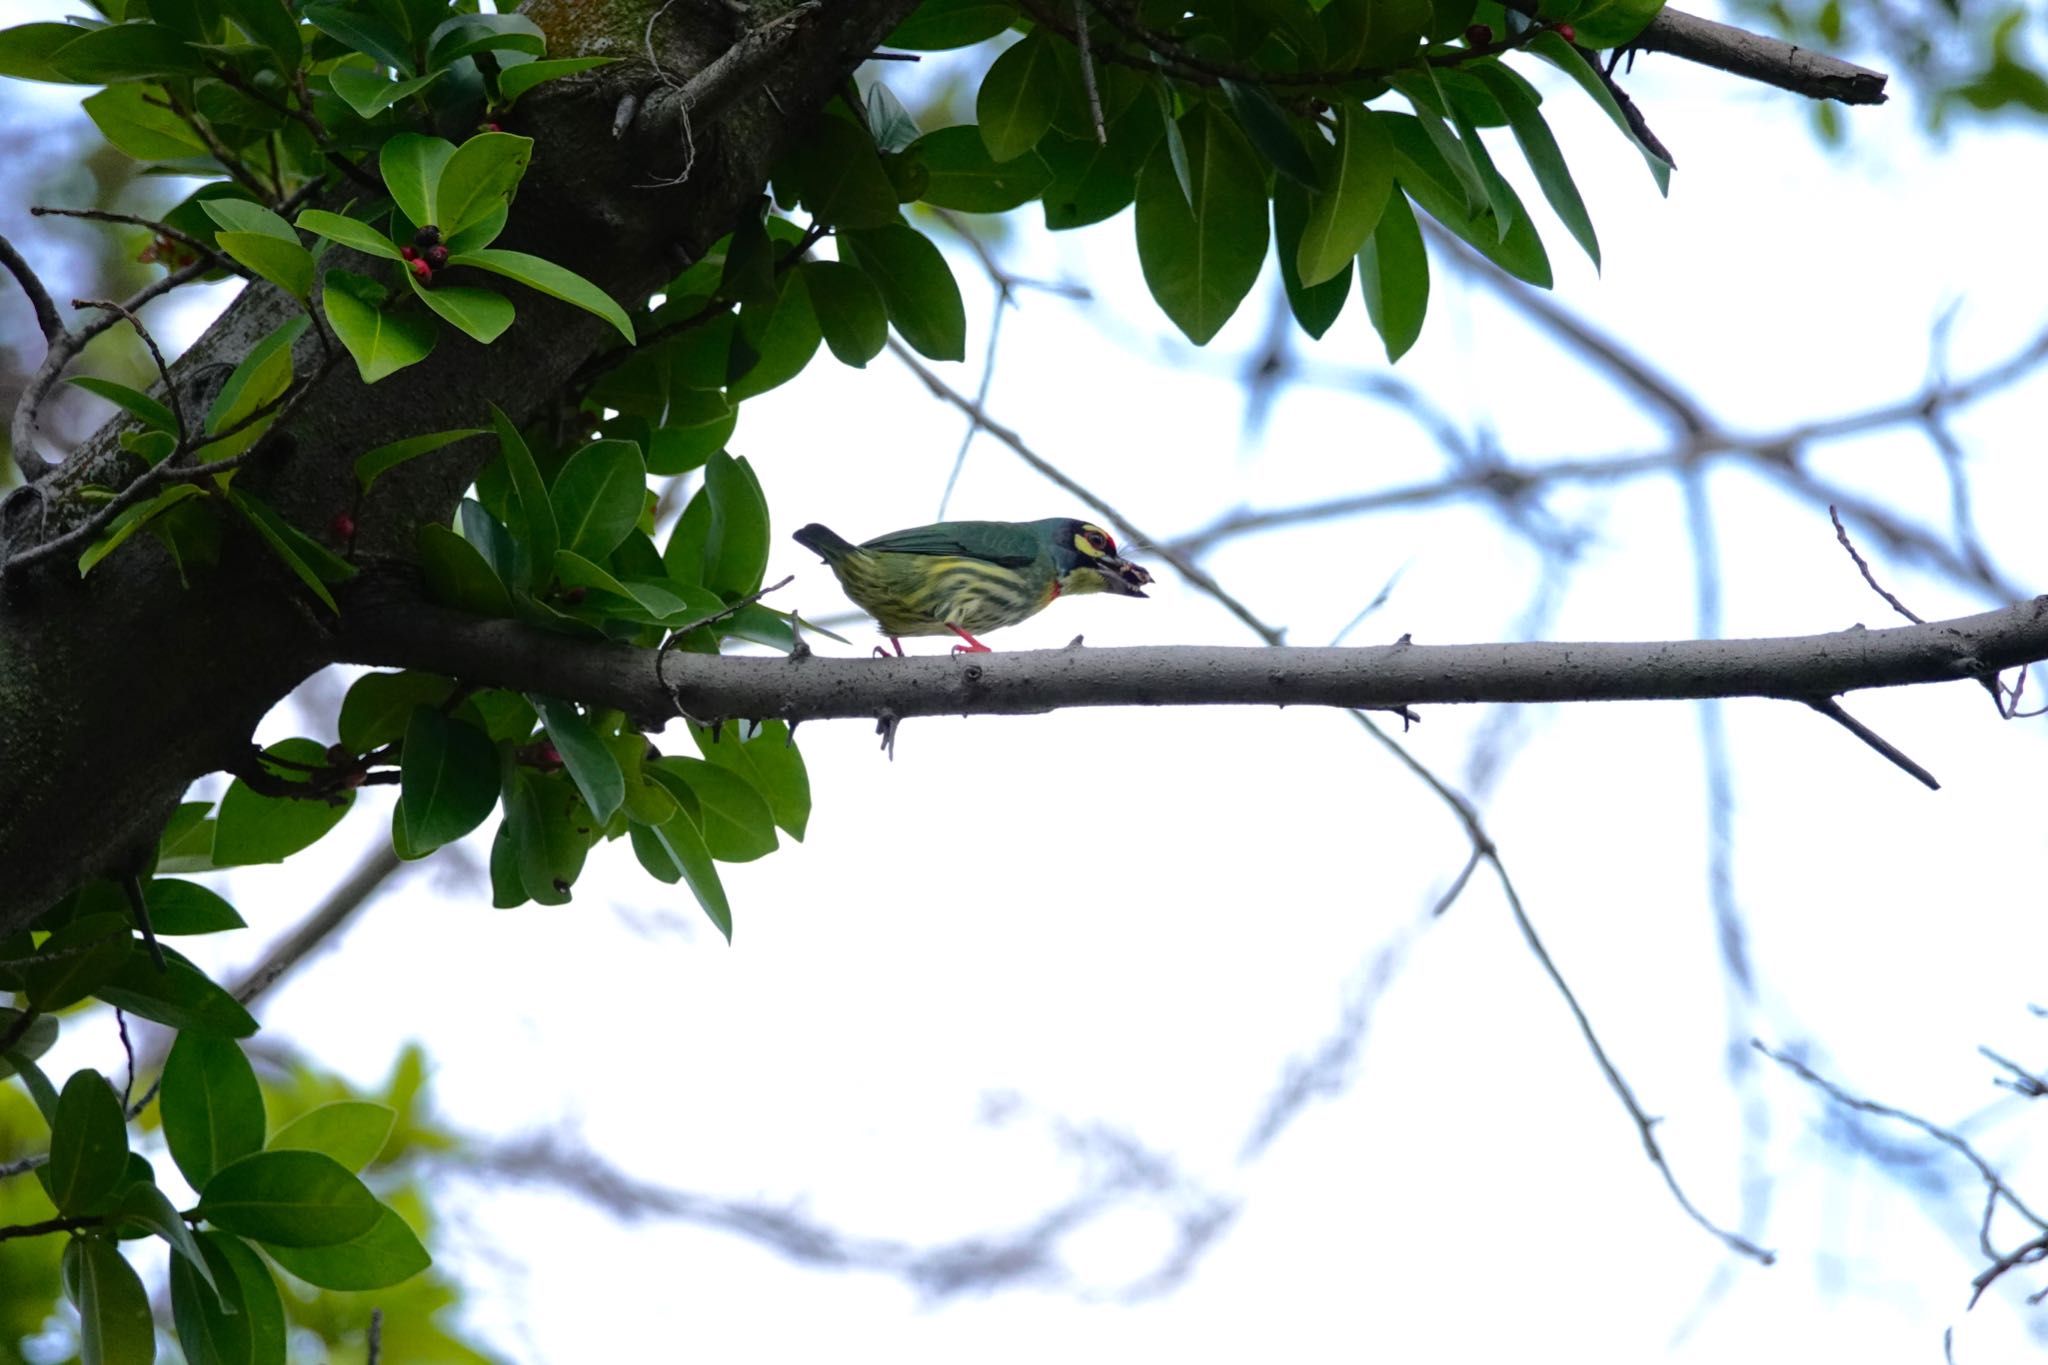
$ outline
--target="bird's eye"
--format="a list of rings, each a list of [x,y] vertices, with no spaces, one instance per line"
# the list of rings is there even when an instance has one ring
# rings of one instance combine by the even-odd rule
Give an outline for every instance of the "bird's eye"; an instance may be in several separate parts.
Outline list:
[[[1085,533],[1086,538],[1090,545],[1098,551],[1107,552],[1113,548],[1113,544],[1103,532],[1090,528]]]

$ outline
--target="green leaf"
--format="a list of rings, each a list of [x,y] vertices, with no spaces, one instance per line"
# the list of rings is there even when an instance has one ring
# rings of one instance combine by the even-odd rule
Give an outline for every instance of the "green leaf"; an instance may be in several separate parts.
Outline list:
[[[278,1245],[269,1248],[272,1259],[292,1275],[319,1288],[338,1291],[367,1291],[392,1287],[430,1267],[431,1258],[409,1226],[390,1207],[380,1205],[380,1219],[367,1231],[347,1241],[328,1246],[295,1248]]]
[[[841,362],[859,368],[879,354],[886,344],[888,327],[887,314],[880,292],[866,275],[848,264],[823,261],[805,261],[796,269],[803,276],[823,339]]]
[[[223,252],[255,273],[302,301],[308,299],[314,272],[314,261],[311,253],[295,240],[288,243],[263,233],[231,231],[217,233],[216,242]]]
[[[76,919],[52,932],[33,957],[22,963],[29,1005],[46,1013],[75,1004],[102,987],[127,961],[134,947],[128,916],[124,912],[95,914]]]
[[[146,954],[131,953],[116,974],[94,992],[102,1001],[140,1017],[176,1029],[209,1037],[234,1038],[252,1036],[257,1030],[256,1021],[237,1000],[176,951],[165,946],[166,969],[160,972]]]
[[[257,1253],[239,1239],[212,1232],[198,1232],[195,1238],[219,1288],[218,1296],[206,1290],[200,1276],[179,1257],[172,1260],[170,1270],[173,1315],[181,1345],[188,1362],[218,1362],[222,1365],[283,1365],[286,1359],[286,1325],[282,1301],[272,1275]]]
[[[94,84],[108,84],[164,77],[198,76],[206,71],[199,53],[168,28],[150,22],[121,23],[89,30],[49,55],[47,64],[66,80]]]
[[[1396,149],[1396,178],[1411,200],[1501,269],[1536,286],[1549,289],[1552,279],[1547,256],[1529,216],[1504,181],[1492,186],[1493,192],[1504,197],[1510,226],[1504,236],[1500,233],[1496,214],[1471,215],[1456,184],[1456,178],[1426,134],[1423,123],[1406,114],[1380,113]]]
[[[1496,97],[1548,203],[1598,269],[1601,255],[1595,230],[1556,141],[1538,107],[1518,81],[1496,62],[1473,63],[1468,70]]]
[[[385,311],[387,295],[383,288],[368,277],[334,269],[324,274],[322,305],[327,320],[358,366],[359,376],[365,384],[374,383],[425,358],[433,350],[437,331],[429,319]]]
[[[231,904],[211,889],[197,883],[167,878],[154,878],[146,884],[146,897],[153,931],[160,936],[185,936],[215,933],[245,927],[245,922]]]
[[[265,1105],[257,1078],[241,1048],[234,1040],[184,1033],[175,1040],[164,1066],[160,1106],[165,1140],[175,1164],[193,1189],[203,1191],[219,1169],[263,1148],[266,1129]]]
[[[1588,0],[1572,9],[1568,16],[1575,31],[1574,42],[1583,47],[1605,49],[1625,47],[1640,35],[1664,8],[1665,0]]]
[[[632,825],[629,831],[636,855],[649,873],[665,883],[686,880],[699,904],[730,943],[732,931],[731,908],[697,821],[694,793],[679,804],[676,814],[659,826]]]
[[[173,434],[178,424],[169,406],[142,392],[111,380],[87,376],[71,377],[67,382],[116,404],[140,420],[149,428]]]
[[[324,1152],[352,1172],[359,1173],[383,1151],[397,1120],[396,1111],[384,1105],[354,1100],[339,1100],[316,1106],[284,1126],[270,1140],[268,1150],[307,1150]],[[496,789],[496,776],[494,771],[492,785]]]
[[[930,204],[965,212],[995,213],[1008,211],[1039,197],[1052,182],[1054,172],[1041,155],[1029,150],[999,164],[991,157],[982,137],[972,125],[942,128],[924,136],[914,145],[910,154],[919,157],[930,175],[921,199]]]
[[[1264,176],[1256,158],[1233,122],[1207,105],[1197,105],[1180,122],[1188,157],[1192,199],[1183,199],[1166,147],[1155,148],[1139,175],[1137,194],[1136,233],[1140,262],[1148,287],[1164,312],[1195,345],[1204,345],[1217,334],[1255,282],[1266,253],[1268,232],[1264,202]]]
[[[57,69],[52,60],[57,51],[77,39],[85,31],[76,25],[54,22],[29,23],[0,31],[0,76],[54,83],[71,83],[71,79]]]
[[[474,267],[512,279],[540,292],[569,303],[610,322],[630,345],[635,339],[632,323],[622,308],[598,287],[579,275],[542,258],[524,253],[493,248],[485,248],[451,254],[448,265]]]
[[[751,737],[742,737],[740,724],[722,726],[715,741],[708,727],[692,724],[689,730],[705,760],[740,775],[767,802],[776,824],[800,842],[804,836],[812,804],[807,772],[800,752],[791,741],[790,730],[784,721],[771,719],[761,722]]]
[[[453,235],[507,207],[532,158],[533,139],[500,132],[483,132],[464,141],[442,167],[431,201],[440,217],[426,221],[436,224],[445,236]]]
[[[201,1195],[196,1213],[215,1227],[268,1244],[287,1247],[330,1246],[364,1235],[378,1222],[383,1207],[354,1174],[326,1153],[298,1150],[254,1152],[215,1171]]]
[[[260,234],[294,245],[299,245],[299,239],[291,225],[280,216],[263,205],[239,198],[222,197],[199,201],[198,207],[219,229]]]
[[[319,551],[325,559],[344,564],[287,523],[271,508],[237,488],[230,488],[225,496],[258,532],[277,556],[330,611],[339,614],[339,609],[323,579],[327,577],[322,559],[309,553],[309,547]]]
[[[122,1103],[103,1076],[91,1069],[80,1069],[68,1079],[60,1095],[51,1133],[46,1189],[60,1212],[69,1215],[97,1213],[114,1192],[126,1170],[129,1151]]]
[[[877,229],[845,232],[839,238],[841,257],[865,273],[881,293],[891,321],[913,349],[932,360],[962,360],[965,354],[965,312],[959,289],[942,255],[926,236],[902,224]]]
[[[866,99],[867,123],[876,149],[884,154],[901,152],[919,139],[921,130],[909,112],[885,84],[878,80],[870,83]]]
[[[538,60],[507,67],[499,74],[499,92],[503,105],[509,106],[530,90],[544,82],[598,68],[621,59],[613,57],[586,56]]]
[[[770,548],[769,508],[759,483],[748,461],[721,453],[712,456],[705,466],[705,490],[709,497],[710,521],[707,531],[703,585],[731,599],[749,594],[760,587]]]
[[[609,821],[624,801],[624,778],[617,761],[588,720],[571,703],[543,697],[530,697],[565,767],[599,826]]]
[[[1375,228],[1393,190],[1393,147],[1381,123],[1362,106],[1345,104],[1338,107],[1339,128],[1335,152],[1312,197],[1295,262],[1302,285],[1311,287],[1330,281],[1346,270]]]
[[[1348,260],[1335,277],[1315,286],[1303,286],[1296,263],[1304,228],[1309,214],[1309,195],[1293,182],[1277,181],[1274,188],[1273,216],[1276,251],[1284,290],[1292,313],[1303,330],[1313,338],[1320,338],[1340,315],[1350,287],[1351,266]]]
[[[209,154],[205,143],[177,114],[153,101],[147,87],[140,84],[112,85],[86,98],[81,105],[110,145],[139,161],[178,161]],[[80,30],[58,26],[74,37]],[[5,67],[5,56],[0,54],[0,69]]]
[[[505,585],[480,551],[447,527],[429,523],[420,528],[417,544],[421,572],[431,596],[445,605],[484,616],[507,617],[513,615],[513,604]]]
[[[157,869],[158,873],[202,871],[212,870],[211,853],[215,823],[209,816],[213,808],[212,801],[181,802],[168,821],[158,846]]]
[[[1266,157],[1276,171],[1306,188],[1323,189],[1323,180],[1289,117],[1264,86],[1223,78],[1219,83],[1238,123],[1255,149]]]
[[[378,477],[401,464],[470,437],[487,434],[484,428],[463,428],[418,435],[380,446],[358,457],[354,466],[356,477],[362,491],[367,493]]]
[[[711,520],[710,500],[706,489],[700,486],[679,516],[662,553],[662,561],[672,581],[683,586],[703,585]]]
[[[288,73],[298,66],[304,54],[298,21],[291,6],[278,0],[217,0],[221,10],[257,43],[268,49],[277,58],[280,69]]]
[[[64,1249],[62,1279],[79,1312],[79,1359],[82,1365],[148,1365],[156,1359],[154,1322],[144,1285],[114,1243],[97,1236],[74,1237]]]
[[[423,77],[397,81],[390,80],[379,71],[339,65],[330,74],[330,82],[335,92],[364,120],[372,119],[391,106],[420,92],[438,80],[444,72],[435,72]]]
[[[538,57],[545,53],[545,36],[533,20],[523,15],[508,14],[457,14],[435,29],[429,43],[429,64],[435,68],[445,67],[463,57],[486,51],[508,50]]]
[[[419,856],[461,838],[480,825],[496,805],[500,793],[497,749],[482,731],[431,706],[419,705],[413,709],[403,743],[400,803],[412,855]]]
[[[178,442],[175,434],[159,431],[122,431],[118,438],[121,448],[151,467],[159,464],[177,450]]]
[[[192,484],[177,484],[144,501],[123,510],[103,531],[101,537],[80,554],[78,562],[80,575],[84,576],[98,563],[109,555],[127,539],[159,515],[189,498],[203,495],[203,490]]]
[[[410,670],[402,672],[372,672],[357,678],[343,698],[337,724],[339,744],[353,754],[363,754],[403,737],[416,706],[439,707],[446,703],[454,689],[454,682],[440,675]]]
[[[192,1231],[166,1195],[152,1182],[139,1180],[127,1185],[112,1211],[119,1225],[138,1227],[162,1237],[172,1250],[189,1262],[193,1272],[202,1278],[213,1292],[218,1293],[216,1281]]]
[[[399,247],[383,234],[366,224],[339,214],[316,209],[306,209],[299,213],[295,223],[299,228],[361,253],[395,261],[403,261]],[[329,289],[334,275],[342,272],[328,272]],[[364,278],[359,276],[348,276],[351,280]]]
[[[395,135],[384,142],[379,155],[380,174],[400,212],[413,224],[422,226],[440,223],[437,189],[443,170],[456,153],[456,146],[445,139],[407,132]]]
[[[803,204],[817,220],[845,228],[875,228],[899,221],[898,198],[866,130],[844,119],[828,116],[817,119],[792,153],[791,162]]]
[[[661,424],[652,428],[647,444],[647,464],[650,474],[672,476],[700,467],[712,452],[724,448],[736,428],[738,407],[719,391],[679,389],[669,396]]]
[[[1668,197],[1672,166],[1655,152],[1638,136],[1599,74],[1576,48],[1549,29],[1543,29],[1528,41],[1527,50],[1549,62],[1576,81],[1638,150],[1643,157],[1661,193]]]
[[[677,797],[679,784],[696,798],[700,827],[708,853],[719,861],[744,862],[766,856],[777,848],[774,817],[767,802],[744,776],[729,768],[693,758],[665,757],[647,764],[647,773]]]
[[[948,50],[981,43],[1008,30],[1019,18],[1017,8],[1005,0],[924,0],[913,13],[889,35],[882,45],[886,48],[914,51]]]
[[[1031,150],[1050,128],[1061,99],[1060,67],[1054,38],[1043,29],[1036,29],[997,56],[983,80],[976,98],[976,121],[990,157],[1000,164]]]
[[[212,856],[216,867],[279,862],[316,841],[343,818],[354,801],[354,791],[342,792],[336,800],[263,796],[237,778],[222,799],[216,823]],[[311,739],[291,738],[271,746],[263,753],[299,763],[325,763],[325,748]],[[272,769],[273,775],[292,782],[303,782],[307,775],[302,769]]]
[[[504,786],[507,797],[505,822],[499,838],[507,841],[516,883],[524,897],[549,906],[567,903],[587,852],[588,836],[571,821],[572,810],[588,818],[588,807],[568,779],[555,775],[543,777],[508,762]],[[500,884],[498,868],[499,849],[493,846],[493,886]],[[507,898],[499,894],[493,903],[508,904]]]
[[[1069,230],[1109,219],[1130,205],[1135,198],[1137,166],[1161,137],[1159,116],[1153,101],[1137,100],[1109,127],[1110,144],[1100,145],[1092,138],[1049,137],[1040,142],[1038,152],[1051,169],[1054,177],[1041,194],[1046,226],[1053,231]]]
[[[778,280],[775,299],[765,326],[749,336],[745,329],[754,312],[754,305],[743,305],[741,316],[742,332],[733,339],[734,359],[738,359],[741,345],[750,341],[757,357],[740,373],[731,375],[726,392],[735,403],[777,387],[799,373],[819,349],[822,333],[809,296],[806,276],[793,270]]]
[[[559,534],[546,486],[522,436],[501,409],[491,404],[492,418],[514,489],[512,531],[516,566],[516,586],[537,594],[544,589],[553,568],[555,550],[559,547]]]
[[[413,292],[429,309],[479,343],[487,345],[496,340],[515,320],[515,309],[510,300],[493,290],[478,287],[454,285],[423,285],[415,273],[407,270],[405,277]]]
[[[18,1049],[10,1049],[5,1055],[46,1123],[54,1123],[59,1097],[55,1089],[41,1070]]]
[[[1429,288],[1429,270],[1424,243],[1405,194],[1392,195],[1378,226],[1360,256],[1360,290],[1372,323],[1383,339],[1389,362],[1397,361],[1418,339],[1426,313]]]
[[[280,325],[258,342],[232,371],[207,413],[204,430],[210,436],[231,428],[282,396],[293,382],[292,345],[311,323],[309,318],[301,314]],[[221,459],[254,440],[254,432],[248,429],[209,448],[208,459]]]
[[[6,1053],[0,1055],[0,1081],[17,1074],[15,1060],[30,1063],[48,1051],[58,1038],[60,1030],[57,1019],[47,1016],[38,1016],[24,1027],[19,1023],[23,1011],[0,1005],[0,1036],[12,1035],[17,1028],[23,1029]]]
[[[582,447],[569,458],[558,475],[550,496],[562,546],[595,561],[608,556],[636,525],[647,494],[647,471],[638,445],[624,440],[599,440]]]

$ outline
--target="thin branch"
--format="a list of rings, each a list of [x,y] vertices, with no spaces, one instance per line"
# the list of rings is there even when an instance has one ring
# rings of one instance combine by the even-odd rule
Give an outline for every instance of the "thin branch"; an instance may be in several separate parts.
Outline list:
[[[1812,708],[1836,722],[1870,747],[1913,777],[1931,790],[1940,790],[1940,784],[1930,772],[1867,726],[1850,715],[1831,697],[1820,697],[1807,701]]]
[[[88,307],[116,314],[127,321],[148,350],[156,366],[174,422],[178,449],[183,450],[189,439],[182,401],[164,355],[153,335],[134,312],[125,305],[113,300],[73,300],[73,307]]]
[[[66,331],[52,298],[40,278],[27,261],[4,235],[0,235],[0,262],[12,275],[29,300],[39,329],[46,342],[53,343]]]
[[[1901,600],[1878,583],[1869,565],[1852,542],[1843,523],[1837,507],[1830,503],[1829,514],[1839,542],[1852,559],[1867,584],[1899,614],[1909,621],[1919,625],[1925,620],[1903,604]]]

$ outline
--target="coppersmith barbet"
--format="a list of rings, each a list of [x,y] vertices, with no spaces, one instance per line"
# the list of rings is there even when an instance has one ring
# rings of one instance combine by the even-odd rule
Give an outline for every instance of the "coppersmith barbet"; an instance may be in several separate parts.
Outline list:
[[[1018,624],[1063,595],[1102,592],[1142,598],[1151,574],[1121,557],[1112,536],[1098,526],[1071,518],[1050,518],[1027,522],[971,521],[944,522],[898,531],[855,545],[818,523],[795,531],[794,540],[819,554],[835,574],[849,598],[875,618],[900,657],[903,653],[899,637],[954,634],[964,641],[954,652],[990,652],[975,634]]]

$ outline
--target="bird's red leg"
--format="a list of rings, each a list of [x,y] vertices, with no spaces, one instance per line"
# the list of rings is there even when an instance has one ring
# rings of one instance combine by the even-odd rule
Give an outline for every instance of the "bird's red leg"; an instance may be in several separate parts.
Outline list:
[[[970,633],[958,626],[948,623],[947,628],[967,642],[965,645],[957,645],[952,649],[953,654],[984,652],[993,652],[989,647],[979,641]]]
[[[894,656],[900,658],[905,656],[901,646],[900,641],[897,637],[891,636],[889,641],[894,648]],[[873,649],[873,656],[879,658],[886,658],[890,657],[889,653],[877,644]]]

